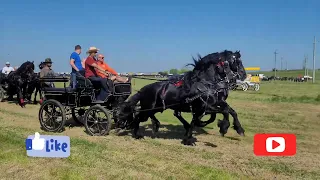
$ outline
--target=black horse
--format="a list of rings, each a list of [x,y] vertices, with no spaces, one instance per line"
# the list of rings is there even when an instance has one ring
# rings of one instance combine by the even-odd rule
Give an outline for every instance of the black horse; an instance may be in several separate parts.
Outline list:
[[[183,124],[187,131],[185,144],[190,144],[190,139],[192,139],[192,130],[194,125],[199,123],[201,116],[208,110],[207,103],[203,99],[210,100],[212,104],[219,102],[221,98],[216,98],[215,94],[228,88],[228,81],[224,81],[224,78],[231,79],[235,76],[230,69],[229,64],[229,58],[233,58],[232,53],[228,53],[227,51],[220,53],[214,53],[204,58],[199,57],[199,60],[194,60],[194,64],[195,68],[191,71],[185,74],[183,78],[183,83],[180,82],[175,84],[171,82],[157,82],[143,87],[138,93],[131,97],[129,101],[123,105],[120,111],[120,120],[118,125],[123,128],[130,126],[134,128],[133,136],[136,138],[142,138],[137,134],[139,127],[139,123],[142,122],[147,121],[150,116],[154,124],[153,128],[153,132],[157,132],[160,122],[155,118],[154,113],[161,112],[168,108],[175,110],[177,112],[192,112],[194,117],[191,125],[180,116],[178,118]],[[139,112],[135,112],[134,107],[139,100],[141,108]],[[192,97],[190,102],[186,102],[185,99]]]
[[[220,132],[223,137],[227,132],[227,131],[230,125],[228,113],[232,115],[234,128],[240,135],[244,135],[244,129],[242,128],[238,118],[237,115],[236,111],[227,104],[226,99],[228,98],[229,90],[230,88],[231,90],[231,83],[235,82],[237,78],[238,79],[243,80],[246,78],[246,72],[241,60],[241,55],[239,50],[234,53],[230,51],[224,51],[225,55],[225,56],[229,57],[232,56],[232,58],[228,58],[229,61],[228,61],[230,68],[233,72],[234,73],[234,77],[228,80],[229,84],[229,89],[225,88],[221,88],[224,90],[217,92],[216,92],[218,97],[222,97],[219,99],[219,103],[220,108],[207,109],[205,113],[206,114],[211,114],[211,116],[209,120],[205,121],[195,121],[195,125],[199,127],[204,127],[209,124],[215,121],[216,117],[216,113],[221,113],[225,116],[224,117],[223,121],[219,120],[218,127],[220,127]],[[181,112],[180,112],[176,110],[174,112],[174,116],[181,120],[179,121],[184,121],[186,122],[181,115]],[[209,54],[209,59],[214,57],[214,52],[213,54]],[[185,124],[188,128],[191,125]],[[210,104],[209,102],[206,103]],[[215,106],[210,106],[213,107]]]
[[[26,61],[28,62],[24,62],[16,71],[13,71],[9,73],[7,78],[8,86],[7,93],[9,97],[8,100],[11,99],[13,99],[13,95],[17,94],[17,97],[18,103],[21,107],[25,107],[24,98],[26,98],[25,92],[26,94],[26,89],[28,84],[32,79],[34,73],[35,65],[34,67],[34,62]]]
[[[40,73],[34,73],[32,77],[32,80],[28,83],[27,92],[27,99],[30,103],[31,101],[31,97],[34,91],[35,95],[34,93],[34,98],[33,103],[36,104],[37,104],[37,99],[36,101],[37,97],[37,96],[39,92],[40,100],[41,102],[42,95],[40,79]],[[44,65],[44,62],[41,62],[39,65],[40,72]]]
[[[213,89],[217,89],[214,94],[215,94],[216,98],[213,98],[211,102],[209,96],[207,96],[206,104],[207,106],[205,113],[201,117],[206,114],[212,114],[209,120],[204,122],[199,119],[193,119],[190,125],[184,119],[181,115],[181,112],[177,110],[174,111],[174,116],[176,116],[181,122],[185,122],[184,125],[187,131],[186,135],[192,138],[192,132],[194,125],[200,127],[204,127],[209,124],[215,121],[216,117],[216,113],[222,113],[224,117],[224,120],[219,120],[218,125],[220,128],[220,132],[223,137],[227,132],[230,125],[229,118],[228,114],[232,114],[233,120],[234,129],[235,129],[239,135],[244,135],[244,130],[241,125],[237,115],[236,111],[229,106],[226,100],[228,96],[230,87],[228,89],[224,87],[220,87],[214,86]],[[224,53],[225,56],[228,57],[232,56],[232,58],[227,58],[228,62],[227,62],[234,74],[233,78],[227,80],[229,84],[237,79],[244,80],[246,77],[246,72],[241,60],[241,55],[239,50],[234,53],[226,50]],[[208,59],[213,58],[215,53],[206,56]]]

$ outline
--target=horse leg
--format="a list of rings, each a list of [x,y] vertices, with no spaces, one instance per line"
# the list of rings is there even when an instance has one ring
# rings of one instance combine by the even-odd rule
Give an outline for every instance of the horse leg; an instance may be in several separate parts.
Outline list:
[[[209,124],[214,122],[216,118],[216,113],[211,113],[210,119],[206,121],[202,121],[200,120],[196,122],[196,126],[203,128],[204,127],[208,125]]]
[[[229,109],[226,103],[223,103],[223,107],[225,108],[222,108],[222,112],[220,113],[222,113],[224,118],[222,119],[224,120],[219,120],[218,123],[218,127],[220,127],[219,133],[220,131],[221,136],[223,136],[227,133],[229,126],[230,128],[229,115]]]
[[[147,117],[145,113],[140,113],[136,119],[133,121],[135,121],[133,125],[133,135],[132,133],[133,138],[137,139],[141,139],[145,137],[144,136],[140,134],[138,134],[140,122],[143,122],[148,120],[148,115]]]
[[[23,101],[28,101],[28,95],[27,88],[24,84],[23,87],[21,88],[22,94],[22,98],[25,100]]]
[[[26,106],[24,105],[24,101],[22,91],[20,87],[17,87],[17,96],[18,104],[22,107]]]
[[[236,112],[233,108],[228,105],[229,111],[229,112],[233,118],[233,123],[234,127],[233,127],[237,132],[240,136],[244,136],[244,134],[245,130],[242,127],[239,120]]]
[[[178,118],[179,120],[183,125],[186,131],[185,136],[187,136],[188,131],[190,127],[190,125],[182,116],[180,111],[176,110],[174,112],[174,116]]]
[[[41,88],[39,86],[38,88],[39,96],[41,102],[43,100]]]
[[[153,113],[150,117],[152,121],[152,131],[155,136],[155,133],[158,132],[160,126],[160,122],[159,121],[155,116]]]
[[[190,126],[186,133],[186,137],[183,140],[183,144],[186,145],[191,145],[191,146],[195,145],[196,139],[192,137],[193,130],[195,126],[195,122],[199,120],[199,118],[195,115],[193,115],[193,118],[190,124]]]
[[[38,92],[38,88],[36,88],[34,96],[33,104],[37,104],[37,100],[36,102]]]

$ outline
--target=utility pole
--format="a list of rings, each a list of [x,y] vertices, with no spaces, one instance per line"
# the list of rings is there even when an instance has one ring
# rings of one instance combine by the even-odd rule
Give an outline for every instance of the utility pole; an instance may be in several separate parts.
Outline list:
[[[306,57],[306,71],[308,77],[309,75],[308,62],[308,54]]]
[[[275,65],[274,72],[275,70],[274,75],[276,78],[276,70],[277,72],[276,65],[277,65],[276,61],[277,61],[276,57],[278,53],[277,54],[277,50],[276,49],[274,53],[275,55]]]
[[[307,59],[305,54],[304,59],[304,76],[308,75],[307,74]]]
[[[287,63],[287,59],[286,62],[286,70],[288,70]]]
[[[313,78],[312,82],[315,83],[315,68],[316,70],[315,64],[315,60],[316,46],[316,37],[314,36],[313,51],[313,76],[312,80]]]
[[[283,57],[281,57],[281,68],[280,68],[282,72],[283,68],[282,70],[283,64]]]

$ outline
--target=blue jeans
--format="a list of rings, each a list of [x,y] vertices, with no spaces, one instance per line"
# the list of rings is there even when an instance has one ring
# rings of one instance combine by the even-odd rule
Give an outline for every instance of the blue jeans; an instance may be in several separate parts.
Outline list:
[[[77,87],[76,86],[77,81],[76,80],[76,73],[73,73],[72,71],[71,76],[71,80],[70,78],[71,82],[70,80],[70,86],[73,88]]]
[[[77,81],[76,78],[78,76],[84,76],[84,70],[80,70],[79,72],[72,72],[71,74],[71,78],[70,85],[72,88],[76,88]]]

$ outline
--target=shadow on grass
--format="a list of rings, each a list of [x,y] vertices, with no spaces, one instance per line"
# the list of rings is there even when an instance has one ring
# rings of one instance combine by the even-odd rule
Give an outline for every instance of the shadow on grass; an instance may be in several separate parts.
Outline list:
[[[168,139],[183,139],[186,131],[182,125],[160,124],[160,128],[164,128],[167,130],[159,130],[157,133],[153,134],[152,129],[152,125],[148,125],[140,126],[139,133],[139,134],[143,135],[147,137],[155,138]],[[194,127],[193,135],[208,134],[205,130],[196,127],[195,129]],[[123,136],[131,134],[131,131],[133,130],[125,130],[123,131],[118,133],[118,136]]]

